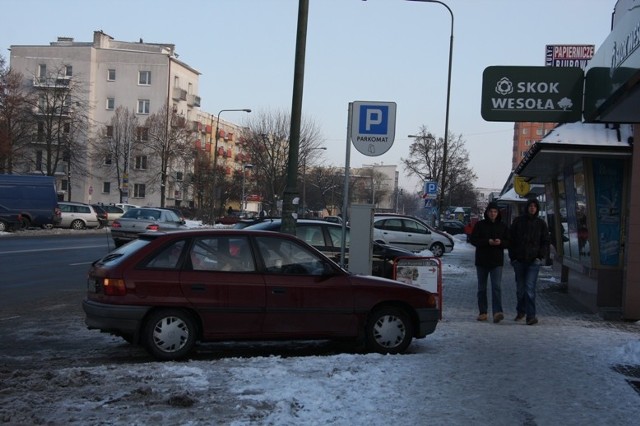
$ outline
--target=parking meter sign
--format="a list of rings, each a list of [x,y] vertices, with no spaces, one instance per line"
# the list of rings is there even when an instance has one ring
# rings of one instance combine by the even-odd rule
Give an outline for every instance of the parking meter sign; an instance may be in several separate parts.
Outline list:
[[[356,149],[361,153],[367,156],[378,156],[383,154],[389,150],[393,144],[395,136],[395,127],[396,105],[394,102],[370,102],[358,101],[352,103],[352,120],[350,124],[350,128],[351,141]]]

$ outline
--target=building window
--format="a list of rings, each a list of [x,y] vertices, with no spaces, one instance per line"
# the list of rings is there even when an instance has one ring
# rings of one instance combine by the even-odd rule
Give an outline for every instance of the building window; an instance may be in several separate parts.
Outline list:
[[[528,128],[523,128],[522,130],[522,134],[524,135],[528,134]]]
[[[38,67],[38,77],[42,78],[46,78],[47,74],[47,69],[46,64],[40,64]]]
[[[35,163],[35,169],[38,171],[43,171],[43,152],[42,150],[38,150],[35,154],[36,154]]]
[[[177,172],[176,175],[176,181],[181,182],[183,179],[183,173],[181,172]]]
[[[138,127],[137,130],[137,137],[138,141],[148,141],[149,139],[149,129],[146,127]]]
[[[107,138],[112,138],[114,133],[114,127],[112,125],[108,125],[107,127],[106,125],[106,134]]]
[[[542,136],[543,134],[543,129],[538,128],[537,130],[536,128],[536,133],[538,136]]]
[[[116,70],[114,69],[108,69],[107,81],[115,81],[116,79]]]
[[[103,182],[103,184],[102,193],[107,194],[111,193],[110,192],[110,189],[111,183],[109,182]]]
[[[37,134],[36,138],[37,142],[44,142],[45,140],[45,130],[44,123],[42,122],[38,122],[37,127]]]
[[[73,74],[73,69],[72,65],[66,65],[65,68],[65,76],[67,77],[71,77]]]
[[[69,187],[69,183],[67,179],[62,179],[60,189],[63,191],[68,191]]]
[[[114,110],[115,108],[115,98],[107,98],[106,103],[106,109],[109,110]]]
[[[133,195],[134,198],[144,198],[145,196],[145,184],[134,184],[134,188]]]
[[[146,99],[140,99],[139,101],[138,99],[137,109],[137,113],[140,114],[149,114],[150,112],[150,100]]]
[[[151,85],[151,71],[139,71],[139,75],[138,84],[141,85]]]
[[[111,165],[112,163],[112,157],[111,155],[107,155],[104,159],[104,165]]]
[[[147,156],[136,156],[135,159],[135,163],[134,168],[138,170],[146,170],[147,168]]]

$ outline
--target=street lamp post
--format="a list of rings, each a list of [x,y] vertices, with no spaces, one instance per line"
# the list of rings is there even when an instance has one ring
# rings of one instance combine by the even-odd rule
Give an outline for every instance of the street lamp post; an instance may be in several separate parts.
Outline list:
[[[223,112],[243,112],[250,113],[252,109],[221,109],[216,118],[215,141],[214,147],[213,166],[212,192],[211,215],[211,219],[212,223],[215,223],[215,210],[217,185],[217,162],[218,152],[219,130],[220,117]]]
[[[441,214],[444,201],[444,196],[447,182],[446,177],[446,173],[448,149],[450,98],[451,85],[452,65],[453,42],[454,36],[454,16],[452,11],[447,4],[438,0],[406,0],[409,1],[431,3],[436,3],[445,7],[448,11],[451,17],[450,36],[448,66],[447,91],[446,103],[444,137],[443,152],[443,159],[441,179],[441,193],[439,207],[439,214]]]
[[[454,16],[452,11],[447,4],[438,0],[406,0],[406,1],[430,3],[436,3],[445,7],[448,11],[451,17],[450,38],[449,49],[448,68],[447,89],[447,93],[445,117],[444,142],[443,147],[443,160],[441,178],[441,191],[439,207],[441,213],[442,209],[446,180],[446,170],[448,150],[449,114],[450,108],[450,93],[451,85],[452,63],[453,44],[454,32]]]
[[[246,205],[245,186],[245,181],[246,169],[250,169],[254,167],[254,165],[252,164],[243,164],[242,171],[242,190],[241,211],[241,218],[244,213],[246,209]]]
[[[307,157],[308,153],[306,154],[304,158],[303,165],[303,174],[302,178],[303,182],[302,203],[302,210],[301,214],[304,216],[306,212],[306,165]],[[314,148],[309,148],[309,151],[314,150],[325,150],[328,148],[324,147],[316,147]]]

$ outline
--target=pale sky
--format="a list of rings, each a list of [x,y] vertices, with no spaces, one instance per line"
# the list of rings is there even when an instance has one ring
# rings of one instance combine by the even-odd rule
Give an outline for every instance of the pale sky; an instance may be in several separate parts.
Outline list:
[[[4,18],[0,30],[0,53],[9,60],[9,45],[46,45],[63,35],[84,42],[92,41],[93,31],[102,30],[117,40],[175,44],[180,59],[201,72],[200,81],[201,110],[214,114],[223,109],[250,108],[255,112],[291,109],[298,5],[298,0],[112,0],[106,3],[82,0],[5,0],[3,4]],[[410,138],[423,124],[440,138],[444,132],[449,44],[451,28],[450,14],[441,4],[391,0],[310,0],[302,113],[320,127],[328,151],[323,152],[325,164],[340,166],[345,164],[348,103],[355,101],[381,101],[397,103],[396,135],[393,147],[381,156],[369,157],[351,149],[351,167],[378,163],[399,165],[401,187],[412,190],[417,181],[408,179],[399,159],[407,157]],[[492,65],[543,66],[546,44],[595,44],[597,49],[609,34],[614,0],[444,0],[454,14],[454,39],[449,130],[464,137],[479,187],[502,188],[510,172],[513,141],[513,123],[485,122],[480,114],[482,71]],[[243,113],[225,112],[221,118],[240,124],[246,119]]]

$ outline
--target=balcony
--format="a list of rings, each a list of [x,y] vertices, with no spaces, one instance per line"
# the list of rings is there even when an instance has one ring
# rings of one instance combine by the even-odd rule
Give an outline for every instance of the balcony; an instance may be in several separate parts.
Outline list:
[[[35,77],[33,80],[33,86],[41,88],[68,88],[70,85],[71,77]]]
[[[187,102],[188,106],[196,107],[200,107],[201,105],[201,99],[199,96],[193,95],[188,95],[187,98]]]
[[[187,99],[187,91],[183,89],[178,88],[174,88],[173,91],[172,96],[173,100],[180,101],[186,101]]]

